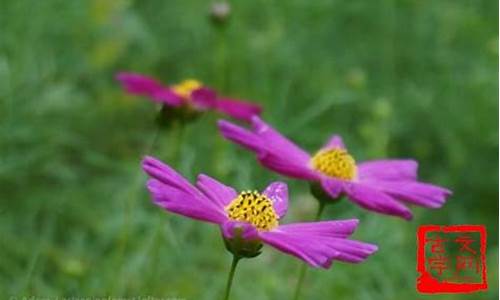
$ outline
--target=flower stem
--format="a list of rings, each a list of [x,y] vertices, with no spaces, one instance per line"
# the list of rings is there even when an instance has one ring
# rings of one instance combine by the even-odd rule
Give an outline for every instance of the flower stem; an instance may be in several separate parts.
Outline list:
[[[298,279],[294,295],[293,299],[296,300],[298,300],[300,295],[301,289],[307,270],[307,264],[303,262],[300,268]]]
[[[225,295],[223,299],[226,300],[228,300],[232,284],[233,279],[235,272],[236,266],[240,259],[240,257],[236,255],[233,255],[233,258],[230,271],[229,273],[225,291]]]
[[[326,208],[326,203],[324,202],[319,202],[319,205],[316,216],[315,217],[314,221],[319,221],[321,218],[322,213],[323,213],[325,206]]]
[[[153,152],[157,146],[158,141],[159,139],[161,128],[158,126],[157,125],[154,132],[150,143],[145,149],[142,155],[152,155],[153,153]]]
[[[308,267],[306,263],[303,263],[300,268],[298,279],[294,295],[294,300],[298,300],[299,298],[304,279],[307,271],[307,267]],[[326,205],[326,203],[322,201],[318,201],[319,205],[318,208],[314,221],[319,221]]]
[[[176,122],[173,128],[172,128],[170,144],[171,144],[171,147],[169,155],[170,155],[170,162],[176,166],[177,168],[179,165],[179,157],[182,150],[182,147],[184,135],[184,123],[180,122]]]

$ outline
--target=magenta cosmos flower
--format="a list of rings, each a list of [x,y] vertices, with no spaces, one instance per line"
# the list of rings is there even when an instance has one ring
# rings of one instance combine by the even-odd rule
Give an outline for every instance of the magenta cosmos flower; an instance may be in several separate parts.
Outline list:
[[[143,169],[151,178],[147,181],[147,186],[152,196],[154,203],[168,211],[198,220],[214,223],[219,225],[225,240],[241,238],[247,241],[255,241],[267,244],[279,250],[297,257],[314,267],[329,268],[333,260],[355,263],[362,262],[378,248],[374,245],[347,239],[351,235],[358,225],[358,220],[329,221],[289,224],[284,225],[280,223],[288,208],[288,194],[286,184],[278,182],[271,183],[262,193],[254,191],[244,191],[238,194],[235,190],[203,174],[199,175],[195,187],[184,178],[162,162],[152,157],[146,157],[143,162]]]
[[[215,110],[235,118],[247,121],[254,115],[259,115],[261,112],[261,106],[240,100],[219,97],[215,91],[205,86],[197,80],[189,79],[175,85],[167,86],[152,78],[140,74],[121,72],[116,77],[122,84],[125,90],[131,94],[145,96],[156,102],[173,108],[186,107],[196,111]]]
[[[334,134],[322,148],[312,156],[297,146],[259,118],[255,117],[251,119],[252,129],[248,130],[223,120],[219,121],[219,128],[224,137],[256,153],[258,159],[262,165],[281,174],[318,183],[329,196],[335,199],[345,194],[350,200],[366,209],[380,213],[402,217],[408,220],[412,219],[412,213],[403,203],[409,203],[430,208],[438,208],[443,205],[447,197],[451,195],[451,191],[441,187],[417,181],[417,170],[418,164],[415,160],[403,159],[378,160],[356,163],[345,147],[340,136]]]

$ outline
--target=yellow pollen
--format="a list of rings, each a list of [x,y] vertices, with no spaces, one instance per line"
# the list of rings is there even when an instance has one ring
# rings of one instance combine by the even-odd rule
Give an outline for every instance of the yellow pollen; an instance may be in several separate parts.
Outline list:
[[[189,99],[190,96],[193,91],[201,87],[202,87],[202,83],[196,80],[192,79],[187,79],[178,84],[172,86],[173,91],[180,96],[185,99]]]
[[[344,149],[335,148],[327,150],[320,151],[315,154],[311,160],[312,166],[317,170],[329,176],[345,180],[351,180],[355,178],[357,173],[357,169],[355,161],[351,155]]]
[[[274,209],[272,201],[266,196],[261,194],[256,191],[244,191],[239,194],[237,198],[233,199],[229,205],[225,209],[228,214],[228,217],[233,220],[251,223],[254,226],[259,230],[270,230],[278,226],[278,217]]]

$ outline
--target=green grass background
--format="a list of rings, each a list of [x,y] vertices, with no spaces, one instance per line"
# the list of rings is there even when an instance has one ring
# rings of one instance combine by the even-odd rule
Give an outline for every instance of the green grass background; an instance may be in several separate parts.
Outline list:
[[[0,3],[0,296],[143,296],[221,299],[230,260],[215,226],[168,214],[152,205],[143,185],[145,178],[138,165],[154,134],[157,107],[145,99],[125,95],[113,77],[118,70],[144,72],[170,83],[194,77],[228,95],[253,100],[265,107],[263,118],[308,150],[315,151],[332,132],[341,133],[357,161],[388,157],[413,157],[419,160],[421,179],[452,188],[454,195],[440,211],[414,208],[415,218],[412,222],[369,213],[346,201],[328,208],[324,218],[358,218],[362,221],[354,238],[379,244],[380,251],[361,265],[337,263],[328,271],[310,270],[303,293],[306,299],[498,299],[498,2],[461,0],[301,1],[232,1],[232,14],[225,26],[214,26],[208,16],[210,1],[128,1],[5,0]],[[312,219],[316,208],[306,183],[285,179],[258,166],[251,154],[221,139],[214,122],[222,116],[207,114],[185,128],[179,144],[179,132],[163,132],[153,154],[167,161],[192,180],[198,173],[207,173],[238,189],[263,188],[270,180],[283,179],[290,184],[291,206],[286,222]],[[416,229],[421,224],[464,224],[486,224],[488,231],[489,291],[467,295],[421,295],[416,292]],[[241,261],[232,292],[232,299],[290,299],[300,261],[266,247],[259,258]]]

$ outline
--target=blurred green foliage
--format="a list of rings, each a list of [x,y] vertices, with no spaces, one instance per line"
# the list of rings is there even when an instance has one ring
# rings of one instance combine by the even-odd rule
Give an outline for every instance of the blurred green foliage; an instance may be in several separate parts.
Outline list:
[[[138,166],[154,134],[157,107],[142,98],[126,96],[114,79],[116,71],[127,70],[150,74],[170,83],[189,77],[197,78],[228,95],[253,100],[265,106],[264,118],[305,148],[314,152],[333,131],[342,134],[358,161],[386,157],[413,157],[419,160],[421,179],[450,187],[455,194],[441,210],[414,209],[416,218],[411,222],[369,213],[345,201],[328,209],[326,218],[361,218],[356,238],[377,243],[381,250],[365,263],[355,266],[337,263],[329,271],[313,270],[307,276],[304,299],[427,299],[416,292],[415,241],[417,227],[422,224],[486,224],[489,231],[488,257],[490,290],[483,294],[435,296],[431,299],[493,299],[498,297],[498,16],[497,1],[444,0],[440,1],[397,0],[367,1],[233,1],[231,15],[224,25],[216,25],[209,19],[209,1],[128,1],[4,0],[0,7],[0,295],[75,296],[176,296],[191,299],[213,299],[221,296],[230,262],[216,227],[165,213],[153,206],[143,186],[145,179]],[[218,116],[207,114],[180,132],[162,132],[154,154],[171,163],[192,180],[197,173],[206,173],[240,189],[259,188],[279,177],[256,164],[252,155],[221,139],[214,124]],[[232,299],[281,299],[290,297],[300,262],[267,247],[259,258],[242,261],[236,274]],[[316,208],[305,183],[281,178],[290,184],[291,206],[287,221],[311,219]]]

